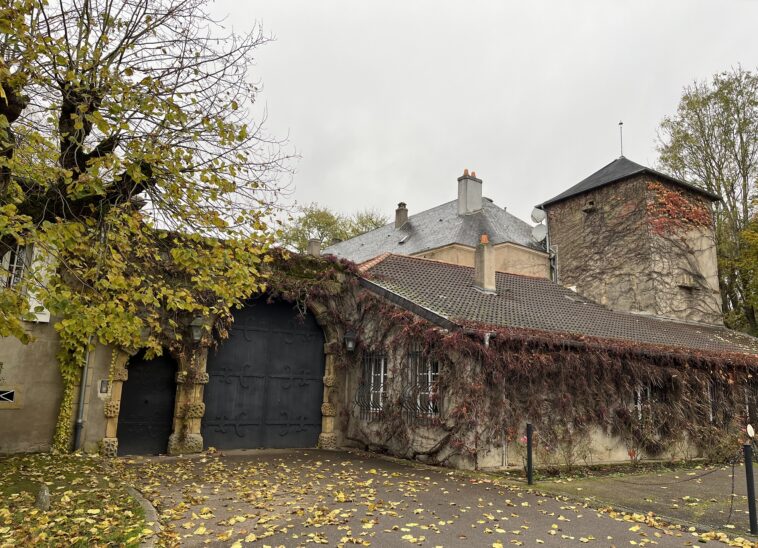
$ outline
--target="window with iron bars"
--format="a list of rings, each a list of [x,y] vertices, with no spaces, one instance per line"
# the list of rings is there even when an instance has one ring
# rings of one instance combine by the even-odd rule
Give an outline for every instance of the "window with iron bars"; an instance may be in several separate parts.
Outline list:
[[[711,424],[722,425],[729,421],[731,413],[725,406],[726,399],[724,395],[731,390],[724,383],[717,380],[709,380],[707,387],[707,407],[708,419]]]
[[[25,246],[17,245],[6,252],[2,258],[0,272],[3,277],[0,281],[3,287],[10,288],[15,286],[21,281],[25,268],[27,251]]]
[[[356,396],[356,402],[362,418],[367,419],[376,418],[382,414],[387,398],[388,385],[387,380],[387,361],[386,354],[382,353],[365,353],[363,360],[363,365],[362,378]]]
[[[408,418],[414,420],[426,420],[433,419],[439,416],[439,392],[438,388],[439,368],[439,363],[427,357],[418,349],[413,349],[408,354],[408,366],[403,393],[403,406]]]
[[[755,426],[758,425],[758,380],[753,379],[744,386],[744,392],[745,410],[747,422]]]
[[[641,420],[652,404],[668,402],[670,398],[669,387],[663,387],[648,383],[643,385],[639,385],[635,391],[634,396],[634,404],[637,414],[637,419]]]

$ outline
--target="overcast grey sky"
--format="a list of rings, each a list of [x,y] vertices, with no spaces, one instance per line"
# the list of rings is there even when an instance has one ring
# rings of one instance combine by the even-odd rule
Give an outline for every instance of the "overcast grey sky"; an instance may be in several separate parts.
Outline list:
[[[758,0],[714,1],[676,0],[638,1],[430,1],[218,0],[214,12],[229,16],[227,23],[242,32],[258,21],[277,39],[260,50],[256,69],[264,88],[258,100],[268,108],[268,131],[286,137],[301,156],[294,177],[294,197],[300,204],[315,202],[345,212],[372,207],[391,216],[398,201],[406,201],[411,214],[455,198],[458,178],[464,168],[474,169],[484,182],[484,194],[526,221],[533,206],[561,192],[619,156],[618,121],[624,120],[624,156],[654,168],[656,129],[663,116],[674,113],[684,85],[739,64],[748,69],[758,68]]]

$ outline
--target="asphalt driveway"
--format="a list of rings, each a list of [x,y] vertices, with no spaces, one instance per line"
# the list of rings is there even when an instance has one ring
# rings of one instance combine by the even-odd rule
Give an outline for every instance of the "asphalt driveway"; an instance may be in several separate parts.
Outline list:
[[[559,546],[590,544],[601,546],[630,546],[634,545],[687,546],[705,541],[698,533],[660,526],[649,516],[600,512],[567,500],[537,495],[484,478],[379,458],[368,454],[311,450],[273,450],[210,454],[188,458],[163,457],[122,459],[125,479],[136,486],[158,509],[164,528],[156,542],[161,545],[203,546],[238,546],[253,543],[264,546],[299,546],[308,544],[386,546],[484,546],[533,545]]]

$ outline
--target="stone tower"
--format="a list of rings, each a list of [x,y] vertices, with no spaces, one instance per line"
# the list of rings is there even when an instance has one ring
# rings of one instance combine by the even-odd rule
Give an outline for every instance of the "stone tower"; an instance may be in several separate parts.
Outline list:
[[[558,282],[612,309],[661,316],[679,320],[721,325],[722,319],[712,206],[718,197],[704,190],[630,161],[622,156],[571,188],[540,205],[547,215],[549,245],[554,249]]]

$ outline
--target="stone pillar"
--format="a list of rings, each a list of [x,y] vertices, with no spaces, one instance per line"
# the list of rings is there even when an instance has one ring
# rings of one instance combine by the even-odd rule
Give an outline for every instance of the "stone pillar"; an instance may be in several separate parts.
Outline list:
[[[111,395],[109,400],[105,402],[104,409],[104,413],[106,418],[105,435],[101,443],[101,455],[108,457],[117,457],[118,449],[117,429],[123,383],[128,379],[127,363],[132,354],[122,349],[113,348],[112,353],[112,358],[110,374],[111,390]]]
[[[205,405],[203,400],[204,386],[210,380],[206,370],[208,351],[207,347],[199,347],[182,353],[178,358],[179,368],[176,379],[177,389],[172,433],[169,439],[168,454],[172,455],[202,452],[204,443],[200,432],[202,419],[205,411]]]
[[[336,423],[337,408],[335,400],[336,373],[335,358],[330,348],[330,344],[326,343],[324,348],[325,354],[325,373],[323,379],[324,388],[323,391],[323,402],[321,407],[322,417],[322,431],[319,436],[318,447],[325,449],[337,449],[339,443],[339,439],[336,429]]]

